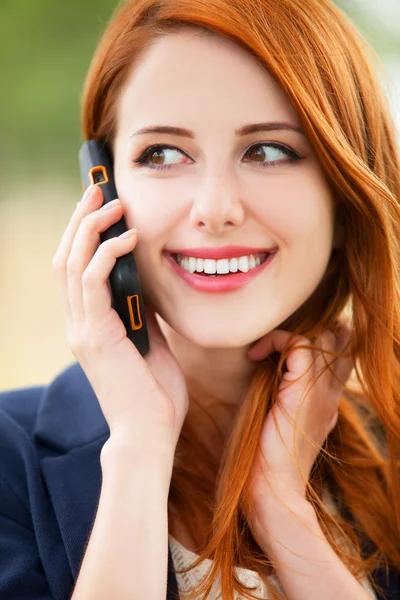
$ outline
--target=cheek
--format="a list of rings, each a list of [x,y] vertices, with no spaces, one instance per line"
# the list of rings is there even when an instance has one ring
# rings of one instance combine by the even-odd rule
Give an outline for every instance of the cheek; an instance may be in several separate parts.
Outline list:
[[[332,204],[329,192],[324,186],[311,185],[302,179],[294,181],[292,185],[275,185],[273,190],[271,186],[261,199],[259,193],[257,213],[258,222],[268,231],[278,245],[284,248],[304,247],[305,251],[313,249],[316,245],[330,247],[333,233],[333,217]]]
[[[184,201],[192,197],[193,189],[193,183],[185,185],[182,177],[179,182],[160,177],[138,176],[126,175],[122,174],[118,183],[118,191],[127,213],[131,219],[136,219],[139,229],[141,224],[147,230],[150,221],[153,227],[158,225],[161,229],[165,229],[166,224],[175,220],[185,207]]]
[[[124,215],[128,228],[137,227],[140,231],[147,244],[155,243],[159,246],[163,244],[163,240],[168,240],[168,231],[172,231],[179,221],[180,216],[179,205],[182,209],[182,205],[177,199],[177,194],[172,192],[172,187],[161,181],[152,181],[148,179],[142,181],[136,177],[134,183],[124,185],[121,181],[118,188],[119,194],[124,207]]]

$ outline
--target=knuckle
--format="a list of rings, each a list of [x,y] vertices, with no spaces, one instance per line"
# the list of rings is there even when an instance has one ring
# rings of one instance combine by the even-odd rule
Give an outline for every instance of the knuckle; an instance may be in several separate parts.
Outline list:
[[[52,266],[53,270],[57,271],[61,271],[63,269],[64,265],[64,258],[57,254],[53,257],[51,265],[52,263]]]
[[[73,277],[78,274],[80,267],[79,263],[70,256],[67,261],[67,272],[68,276],[72,276]]]
[[[76,356],[81,358],[88,355],[88,353],[96,346],[93,342],[93,334],[89,335],[85,326],[83,326],[81,330],[71,335],[70,340],[70,347],[73,352]]]
[[[89,287],[95,283],[98,279],[98,276],[96,276],[92,269],[88,268],[83,272],[82,277],[82,283],[85,287]]]
[[[118,246],[117,245],[117,238],[113,237],[112,237],[99,244],[98,249],[97,247],[96,253],[102,257],[104,257],[100,259],[103,260],[105,255],[115,257],[115,251]]]
[[[102,242],[104,243],[101,243],[98,250],[101,252],[108,251],[115,245],[116,237],[112,237]]]
[[[306,346],[308,347],[312,345],[312,343],[310,339],[305,336],[297,335],[296,335],[293,340],[292,345],[297,347],[300,346]]]
[[[96,221],[96,213],[89,213],[83,217],[79,225],[76,233],[76,237],[84,237],[84,238],[88,236],[96,229],[95,225]]]
[[[336,337],[335,333],[331,330],[328,330],[324,332],[323,336],[325,340],[329,343],[333,343],[336,341]]]
[[[92,211],[83,216],[80,224],[80,228],[85,228],[89,227],[89,228],[94,224],[96,220],[96,216],[98,212],[99,211]]]
[[[69,332],[67,334],[67,342],[68,346],[74,355],[77,356],[81,348],[81,344],[80,343],[77,339],[75,335]]]
[[[99,221],[99,218],[104,214],[100,209],[94,211],[89,213],[83,218],[80,226],[87,232],[91,232],[95,230],[97,230],[97,225]]]
[[[301,343],[305,341],[309,341],[309,337],[308,339],[305,335],[296,334],[293,338],[294,342],[298,343],[299,342]]]

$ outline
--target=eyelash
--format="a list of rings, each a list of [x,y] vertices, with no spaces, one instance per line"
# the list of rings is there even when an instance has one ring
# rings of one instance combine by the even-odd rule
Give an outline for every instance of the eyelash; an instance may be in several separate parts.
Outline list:
[[[137,160],[132,162],[140,167],[145,167],[154,170],[165,170],[177,167],[178,165],[156,165],[146,162],[152,152],[168,149],[175,150],[184,154],[186,154],[177,147],[163,144],[156,144],[147,148]],[[292,150],[281,144],[273,143],[257,143],[250,147],[245,154],[249,152],[254,148],[265,146],[275,148],[284,152],[290,157],[290,160],[284,161],[263,162],[253,161],[258,167],[263,168],[276,166],[283,163],[292,163],[304,158]]]

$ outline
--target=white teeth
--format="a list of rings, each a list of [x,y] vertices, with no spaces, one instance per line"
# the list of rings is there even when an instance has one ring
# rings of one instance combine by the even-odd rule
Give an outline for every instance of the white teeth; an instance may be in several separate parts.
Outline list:
[[[250,270],[251,266],[250,261],[252,257],[254,262],[254,257],[251,256],[250,259],[245,256],[239,258],[239,270],[243,272],[247,272]],[[254,264],[253,267],[255,266]]]
[[[237,272],[239,267],[239,260],[236,258],[231,258],[229,262],[229,270],[232,272]]]
[[[260,265],[266,259],[266,255],[262,262],[259,256],[254,257],[253,255],[247,256],[242,256],[238,258],[214,260],[190,257],[182,257],[181,255],[177,255],[177,261],[180,266],[191,273],[198,272],[203,272],[211,275],[214,274],[226,274],[230,272],[234,273],[238,271],[245,272]]]
[[[229,273],[230,269],[229,263],[229,259],[221,259],[217,261],[210,259],[206,259],[204,262],[204,272],[208,274],[213,274],[217,273],[220,274],[224,274]]]
[[[190,257],[188,261],[189,265],[189,269],[187,269],[191,272],[194,272],[197,268],[197,260],[196,258],[192,257]],[[203,269],[203,262],[205,262],[201,259],[197,259],[202,262],[201,268]]]

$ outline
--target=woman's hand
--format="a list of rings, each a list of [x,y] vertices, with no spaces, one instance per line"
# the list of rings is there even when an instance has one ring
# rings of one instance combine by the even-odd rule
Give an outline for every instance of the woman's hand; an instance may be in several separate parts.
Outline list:
[[[262,457],[260,453],[256,458],[250,481],[250,488],[253,501],[253,512],[248,518],[254,537],[271,562],[286,597],[312,600],[322,598],[350,598],[360,600],[367,600],[370,595],[340,559],[324,535],[313,506],[306,498],[306,487],[312,467],[324,441],[337,422],[341,392],[353,369],[353,363],[350,357],[337,358],[325,356],[339,381],[327,369],[310,392],[308,386],[313,376],[317,376],[326,366],[322,353],[310,349],[311,341],[298,335],[292,342],[291,349],[286,362],[288,370],[284,375],[279,387],[277,403],[273,406],[266,417],[261,436],[261,447],[266,459],[265,470],[266,482],[262,470]],[[261,360],[273,351],[283,352],[292,333],[276,329],[262,338],[248,352],[249,359]],[[315,343],[325,351],[343,352],[351,336],[351,329],[343,320],[337,338],[332,331],[325,331]],[[293,423],[297,410],[299,426],[315,443],[310,443],[300,432],[296,432],[295,443],[293,437],[295,432]],[[296,448],[303,477],[298,473],[294,458]],[[289,388],[288,383],[299,377],[298,381]],[[308,345],[307,349],[298,349],[299,344]],[[278,426],[274,424],[273,415],[275,415]]]
[[[251,477],[251,487],[255,510],[261,511],[272,496],[284,499],[306,500],[306,485],[313,465],[325,440],[337,423],[339,403],[342,390],[352,371],[353,363],[351,357],[334,358],[314,351],[309,348],[299,349],[299,344],[311,346],[310,340],[298,335],[292,342],[291,351],[286,362],[288,371],[283,375],[278,392],[278,400],[268,413],[262,431],[260,442],[267,463],[259,452],[256,458]],[[269,333],[258,341],[248,352],[248,357],[254,360],[263,359],[274,351],[282,352],[292,333],[277,329]],[[343,351],[351,337],[351,330],[347,322],[341,321],[338,337],[330,330],[326,331],[316,340],[315,345],[320,345],[324,350]],[[298,411],[298,426],[313,440],[313,444],[305,438],[301,431],[297,431],[294,439],[295,430],[294,423]],[[325,372],[318,380],[315,386],[310,390],[309,385],[313,377],[317,376],[325,368]],[[296,449],[302,476],[296,467],[295,450]],[[329,363],[336,376],[331,375],[325,361]],[[288,383],[300,377],[299,380],[288,387]],[[274,415],[277,422],[275,426]]]
[[[172,463],[176,445],[188,408],[188,394],[185,379],[175,358],[170,351],[152,310],[146,305],[146,317],[149,335],[150,350],[144,359],[126,335],[125,327],[116,311],[111,307],[111,293],[108,279],[118,257],[132,252],[137,242],[137,233],[128,238],[117,237],[100,243],[100,234],[122,218],[123,208],[119,202],[112,208],[109,203],[102,207],[103,195],[99,186],[91,186],[78,205],[65,231],[53,260],[53,264],[61,298],[66,323],[68,344],[72,352],[80,363],[96,394],[110,429],[110,439],[118,440],[136,455],[143,458],[147,455],[168,457]]]

